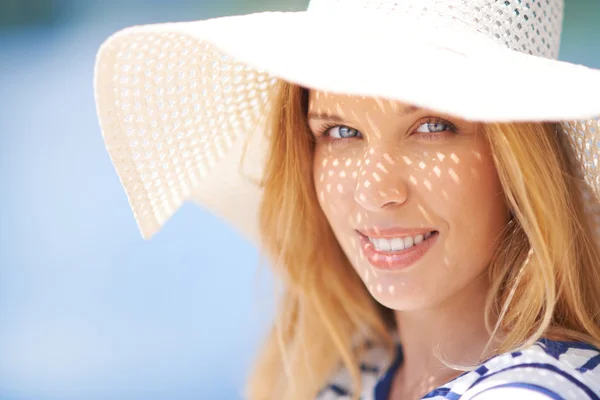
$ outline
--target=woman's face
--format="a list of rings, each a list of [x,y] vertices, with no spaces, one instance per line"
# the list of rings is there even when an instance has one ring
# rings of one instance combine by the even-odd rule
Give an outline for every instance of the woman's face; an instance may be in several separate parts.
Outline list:
[[[489,146],[479,124],[424,110],[397,102],[311,91],[308,118],[310,128],[316,138],[314,165],[314,182],[320,204],[341,246],[373,296],[385,306],[398,310],[415,310],[434,306],[475,285],[484,286],[486,279],[481,279],[508,219],[508,212]]]

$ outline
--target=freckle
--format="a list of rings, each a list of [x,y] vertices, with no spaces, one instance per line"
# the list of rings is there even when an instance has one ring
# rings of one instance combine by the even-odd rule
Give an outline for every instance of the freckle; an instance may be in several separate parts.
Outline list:
[[[389,164],[393,165],[394,163],[393,159],[391,157],[388,153],[384,153],[383,158],[384,156],[384,158]]]
[[[319,181],[322,182],[324,181],[324,176],[323,172],[320,176]]]
[[[431,183],[426,179],[424,179],[424,184],[427,189],[431,191]]]
[[[406,165],[411,165],[412,163],[412,162],[408,157],[404,156],[402,156],[403,160],[404,161]]]
[[[363,202],[367,201],[366,200],[366,199],[363,193],[360,193],[359,195],[359,199]]]
[[[326,190],[329,194],[331,191],[331,184],[327,184],[326,186]]]
[[[392,285],[391,284],[388,288],[389,294],[392,295],[395,293],[395,287]]]
[[[382,288],[381,284],[378,284],[377,287],[377,291],[378,293],[382,293]]]
[[[337,184],[337,189],[339,193],[343,193],[343,186],[341,184]]]
[[[415,177],[411,175],[409,178],[409,180],[412,184],[416,185],[417,183],[417,181]]]
[[[346,172],[342,170],[339,175],[342,179],[343,178],[346,176]]]
[[[422,169],[424,169],[426,166],[426,164],[422,161],[419,163],[419,167]]]
[[[347,167],[349,167],[352,161],[350,158],[346,160],[345,165]]]
[[[452,153],[450,157],[451,157],[451,158],[454,162],[454,163],[458,164],[460,160],[459,160],[458,156],[454,153]]]
[[[460,179],[459,178],[455,172],[451,167],[449,170],[449,174],[455,182],[456,184],[460,183]]]
[[[381,180],[380,176],[375,172],[373,172],[372,175],[374,179],[378,182],[382,181]]]
[[[376,166],[378,166],[376,167],[382,171],[382,172],[387,173],[389,172],[387,170],[381,162],[378,162]]]
[[[335,159],[333,162],[333,166],[338,166],[339,162],[338,159]]]
[[[357,173],[355,170],[352,174],[352,178],[357,178]]]
[[[370,182],[369,180],[365,180],[364,184],[365,188],[368,188],[370,186]]]
[[[365,161],[365,165],[369,165],[370,163],[370,159],[367,158]]]
[[[439,167],[437,166],[436,165],[433,169],[433,170],[437,177],[440,177],[441,173],[441,171]]]
[[[437,158],[441,161],[443,161],[445,157],[443,154],[438,152],[439,153],[436,153]]]

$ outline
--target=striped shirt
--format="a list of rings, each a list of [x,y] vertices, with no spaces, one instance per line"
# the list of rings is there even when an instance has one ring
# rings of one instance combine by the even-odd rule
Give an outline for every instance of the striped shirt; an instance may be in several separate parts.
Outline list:
[[[541,339],[529,348],[492,357],[474,370],[465,373],[425,395],[422,399],[435,400],[447,399],[478,400],[495,400],[499,399],[526,400],[600,400],[600,350],[588,344]],[[392,356],[382,348],[372,347],[368,350],[361,364],[361,373],[362,387],[361,400],[389,400],[391,385],[395,372],[402,363],[402,351],[399,345],[396,354]],[[351,398],[351,378],[346,369],[338,371],[319,394],[316,400],[343,400]]]

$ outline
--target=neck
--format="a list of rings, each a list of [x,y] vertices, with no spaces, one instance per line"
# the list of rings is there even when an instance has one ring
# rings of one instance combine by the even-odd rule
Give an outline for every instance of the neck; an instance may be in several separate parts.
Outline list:
[[[395,387],[402,392],[410,392],[400,398],[419,397],[457,376],[462,372],[447,367],[444,363],[463,365],[476,365],[487,355],[482,355],[490,336],[485,328],[484,317],[485,302],[488,288],[485,277],[482,277],[451,299],[446,299],[443,303],[424,310],[396,311],[395,315],[398,328],[398,333],[403,349],[403,363],[396,377]]]

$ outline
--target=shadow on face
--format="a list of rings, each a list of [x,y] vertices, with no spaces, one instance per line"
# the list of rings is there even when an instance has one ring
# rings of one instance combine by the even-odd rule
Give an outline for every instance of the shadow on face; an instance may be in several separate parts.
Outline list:
[[[309,96],[308,123],[315,140],[313,178],[320,205],[341,246],[373,296],[385,306],[399,311],[427,308],[446,300],[470,286],[484,284],[480,277],[487,267],[500,235],[507,221],[507,208],[488,143],[481,124],[430,111],[400,102],[311,91]]]

